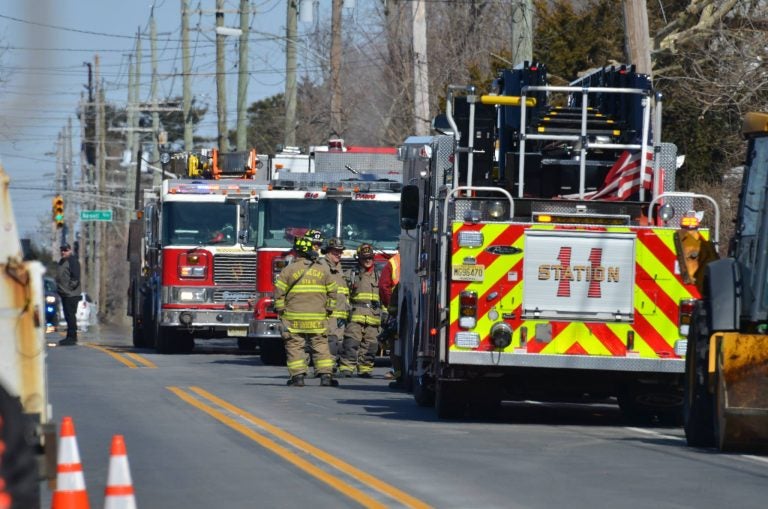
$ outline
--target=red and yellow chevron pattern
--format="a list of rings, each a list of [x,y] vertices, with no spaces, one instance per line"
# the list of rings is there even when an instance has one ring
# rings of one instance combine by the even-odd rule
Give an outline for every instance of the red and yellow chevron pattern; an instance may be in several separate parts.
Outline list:
[[[527,328],[527,341],[522,346],[527,354],[553,354],[624,357],[629,356],[657,359],[680,358],[674,351],[674,342],[680,338],[678,319],[678,308],[680,300],[700,297],[695,286],[683,283],[674,242],[675,230],[670,228],[601,226],[597,227],[491,223],[487,224],[474,224],[455,222],[453,226],[454,240],[463,231],[480,231],[483,235],[483,246],[474,248],[458,247],[455,241],[450,264],[464,264],[467,258],[474,258],[477,264],[485,267],[484,280],[469,282],[455,281],[450,284],[450,308],[449,351],[493,351],[489,338],[491,326],[500,320],[506,321],[514,330],[512,342],[502,353],[510,353],[521,348],[521,329]],[[546,321],[522,318],[525,283],[523,276],[526,261],[525,242],[526,232],[530,230],[557,230],[633,233],[636,238],[634,294],[634,316],[630,323],[587,322],[583,321]],[[481,339],[479,347],[473,349],[458,347],[453,339],[458,331],[459,296],[463,290],[478,292],[477,326],[470,332],[478,333]],[[521,250],[516,254],[497,255],[484,250],[490,245],[512,246]],[[552,337],[536,338],[537,325],[547,324]],[[627,349],[629,332],[633,333],[632,350]]]

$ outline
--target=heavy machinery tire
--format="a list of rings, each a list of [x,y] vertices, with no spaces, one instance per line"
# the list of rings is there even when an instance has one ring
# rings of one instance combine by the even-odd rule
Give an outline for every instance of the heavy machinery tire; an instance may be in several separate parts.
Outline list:
[[[146,341],[144,335],[143,329],[138,327],[134,324],[132,331],[132,338],[133,346],[137,348],[142,348],[146,346]]]
[[[285,348],[282,341],[273,340],[269,341],[262,341],[260,349],[261,349],[260,357],[263,364],[273,366],[285,365],[287,361],[285,350]]]
[[[10,508],[40,508],[40,487],[34,448],[29,439],[31,435],[31,425],[24,416],[22,408],[17,398],[12,396],[0,385],[0,496],[4,493],[10,496]]]
[[[163,354],[171,354],[176,353],[177,347],[175,341],[175,335],[172,330],[159,330],[156,337],[154,344],[156,349],[158,353]]]
[[[707,374],[706,361],[708,357],[708,349],[709,331],[706,312],[703,303],[697,303],[692,319],[686,353],[686,367],[684,383],[684,394],[683,417],[685,433],[688,445],[694,447],[710,447],[715,445],[714,418],[714,399],[707,389]]]
[[[464,417],[467,407],[467,398],[464,383],[457,381],[438,380],[436,385],[435,406],[438,417],[442,419],[455,419]]]

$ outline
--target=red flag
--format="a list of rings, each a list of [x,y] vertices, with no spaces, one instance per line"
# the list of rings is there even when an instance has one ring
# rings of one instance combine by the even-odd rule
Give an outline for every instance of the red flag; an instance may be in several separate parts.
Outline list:
[[[597,199],[612,200],[624,200],[640,190],[641,185],[646,189],[650,191],[653,174],[653,168],[648,162],[653,160],[653,152],[649,150],[646,154],[646,162],[641,174],[641,161],[640,152],[631,153],[625,150],[606,175],[602,188],[595,192],[585,195],[586,199],[593,200]]]

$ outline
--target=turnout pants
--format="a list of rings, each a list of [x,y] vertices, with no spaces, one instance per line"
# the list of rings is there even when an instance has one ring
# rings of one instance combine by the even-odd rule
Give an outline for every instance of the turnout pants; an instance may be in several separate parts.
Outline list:
[[[307,344],[308,346],[314,363],[315,373],[319,375],[326,374],[332,374],[334,360],[330,353],[327,334],[305,333],[293,333],[286,331],[283,334],[287,359],[287,367],[290,376],[301,375],[306,375],[308,370],[308,362],[306,352]]]
[[[77,340],[77,320],[76,315],[78,304],[81,298],[80,296],[66,296],[60,295],[64,314],[67,325],[67,334],[65,338]]]
[[[339,363],[339,371],[343,374],[352,374],[357,370],[358,374],[369,374],[373,371],[375,355],[378,349],[378,343],[379,327],[361,324],[356,322],[349,322],[345,331],[342,350]]]

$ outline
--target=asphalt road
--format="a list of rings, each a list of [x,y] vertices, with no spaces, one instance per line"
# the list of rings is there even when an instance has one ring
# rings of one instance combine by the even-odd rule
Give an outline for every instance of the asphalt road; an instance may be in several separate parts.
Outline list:
[[[383,367],[376,367],[374,379],[343,379],[339,388],[323,388],[315,378],[304,388],[286,387],[286,369],[261,365],[258,356],[238,353],[234,341],[197,341],[195,354],[164,355],[130,347],[130,331],[102,327],[81,335],[81,344],[74,347],[49,347],[49,385],[56,422],[63,416],[73,416],[91,507],[102,507],[112,435],[124,434],[138,508],[195,508],[308,507],[315,509],[350,507],[522,508],[582,507],[661,508],[765,508],[768,497],[768,458],[687,448],[681,428],[633,427],[623,421],[616,405],[545,404],[533,402],[505,402],[500,416],[492,421],[464,420],[449,422],[437,420],[432,409],[418,408],[409,394],[388,389]],[[49,334],[52,344],[60,335]]]

